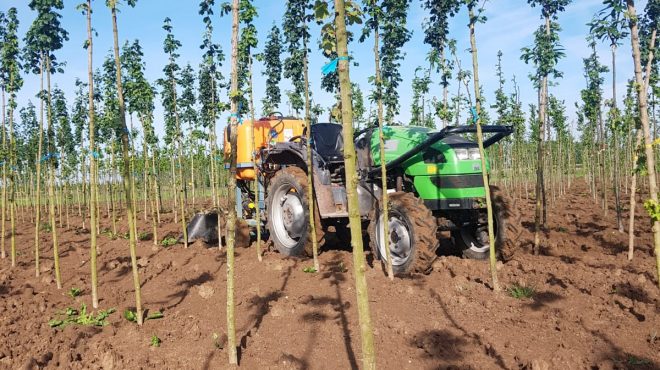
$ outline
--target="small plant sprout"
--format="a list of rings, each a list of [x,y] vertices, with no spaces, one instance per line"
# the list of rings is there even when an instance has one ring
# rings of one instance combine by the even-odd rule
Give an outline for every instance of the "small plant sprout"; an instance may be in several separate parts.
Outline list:
[[[317,271],[317,269],[312,266],[308,266],[310,267],[305,267],[303,270],[303,272],[308,273],[316,273]]]
[[[137,316],[136,312],[130,309],[126,309],[123,314],[124,318],[129,321],[132,322],[137,322]],[[150,320],[160,319],[164,317],[164,314],[160,311],[156,311],[146,316],[145,321]]]
[[[140,232],[138,236],[138,240],[142,241],[146,241],[151,239],[152,238],[152,234],[148,232]]]
[[[508,293],[514,298],[519,299],[524,299],[533,297],[535,293],[535,289],[533,287],[522,285],[517,283],[507,288]]]
[[[64,327],[68,325],[95,326],[105,326],[109,323],[106,320],[110,314],[114,313],[115,309],[102,310],[95,314],[92,312],[87,313],[87,306],[82,304],[80,310],[78,310],[69,307],[57,314],[58,318],[51,319],[48,323],[50,327],[56,328],[57,327]]]
[[[67,294],[71,297],[74,298],[79,296],[82,292],[82,290],[78,288],[72,287],[68,292]]]
[[[159,311],[157,311],[152,313],[151,313],[147,315],[146,320],[149,320],[160,319],[164,317],[163,313]]]
[[[156,335],[154,333],[151,338],[150,343],[152,347],[160,347],[161,342],[162,342],[160,338]]]
[[[161,245],[164,247],[169,247],[175,245],[177,242],[176,238],[175,238],[171,236],[167,236],[162,240]]]
[[[131,322],[135,322],[137,321],[137,317],[135,312],[133,310],[127,309],[126,309],[123,314],[123,317],[127,320]]]

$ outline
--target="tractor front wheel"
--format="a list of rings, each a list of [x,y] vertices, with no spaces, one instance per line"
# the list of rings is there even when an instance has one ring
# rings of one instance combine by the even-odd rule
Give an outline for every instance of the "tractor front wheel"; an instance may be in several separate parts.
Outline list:
[[[414,272],[427,273],[431,271],[431,266],[436,258],[436,251],[438,244],[436,233],[437,228],[435,220],[431,212],[422,201],[411,193],[399,192],[390,195],[388,218],[389,234],[385,238],[383,225],[384,217],[378,208],[372,211],[368,230],[371,250],[376,259],[385,261],[386,252],[385,247],[389,246],[394,274],[399,276]]]
[[[508,260],[513,256],[517,242],[521,232],[520,223],[520,215],[514,201],[509,197],[503,194],[501,190],[495,186],[490,187],[493,211],[494,231],[495,235],[496,253],[500,259]],[[470,226],[452,232],[452,238],[456,247],[461,253],[464,258],[483,260],[489,259],[490,249],[488,235],[487,222],[480,225]],[[486,218],[485,209],[483,218]]]
[[[268,188],[268,195],[266,200],[267,216],[267,227],[272,241],[279,252],[286,256],[299,256],[304,254],[312,257],[312,238],[309,225],[309,207],[307,195],[308,188],[307,183],[307,175],[301,168],[290,166],[277,172],[270,181]],[[319,247],[323,244],[323,230],[316,210],[316,235]]]

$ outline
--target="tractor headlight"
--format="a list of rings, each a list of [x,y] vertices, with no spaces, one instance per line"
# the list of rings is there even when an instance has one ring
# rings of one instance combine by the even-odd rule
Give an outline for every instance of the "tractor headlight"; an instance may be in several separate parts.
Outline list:
[[[472,160],[476,160],[481,159],[479,148],[471,148],[468,150],[469,158]]]
[[[458,160],[465,160],[469,159],[469,156],[468,149],[460,148],[459,149],[455,149],[456,156]]]

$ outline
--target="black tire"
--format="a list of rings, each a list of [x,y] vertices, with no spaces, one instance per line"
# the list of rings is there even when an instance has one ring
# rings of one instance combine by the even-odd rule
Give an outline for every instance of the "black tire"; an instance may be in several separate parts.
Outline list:
[[[409,253],[397,256],[390,246],[393,265],[393,271],[396,276],[407,275],[414,272],[428,274],[432,269],[432,264],[437,257],[436,252],[438,242],[436,234],[437,228],[436,221],[430,210],[425,206],[422,200],[416,197],[412,193],[398,192],[390,195],[388,217],[391,222],[399,222],[401,226],[406,228],[411,242]],[[379,237],[380,210],[376,209],[371,212],[368,230],[370,247],[375,259],[385,261],[385,255],[381,251]],[[393,234],[394,230],[390,230],[390,238]]]
[[[309,224],[309,208],[307,194],[307,175],[301,168],[290,166],[277,172],[270,181],[268,187],[268,194],[266,200],[267,228],[274,245],[280,253],[286,256],[313,256],[312,239]],[[324,233],[316,207],[315,223],[318,246],[322,246],[324,242]],[[298,214],[294,217],[291,213],[291,206],[286,207],[282,204],[276,205],[275,201],[282,202],[282,194],[286,194],[286,199],[283,203],[291,202],[296,209],[300,205],[302,214]],[[286,222],[284,220],[286,211],[290,221],[293,216],[295,220],[296,232],[292,235],[285,226]]]
[[[499,187],[491,185],[490,189],[493,211],[496,251],[497,257],[506,261],[512,258],[515,252],[522,229],[520,222],[520,214],[515,202],[513,199],[503,194]],[[487,260],[491,249],[487,247],[475,237],[476,226],[474,227],[452,232],[452,237],[455,245],[464,258],[483,260]]]

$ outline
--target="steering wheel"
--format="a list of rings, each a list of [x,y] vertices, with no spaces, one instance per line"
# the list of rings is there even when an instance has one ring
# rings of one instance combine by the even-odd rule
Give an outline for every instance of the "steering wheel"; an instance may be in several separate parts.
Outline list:
[[[305,138],[301,135],[297,135],[292,137],[289,139],[289,142],[295,142],[297,140],[304,140]]]

